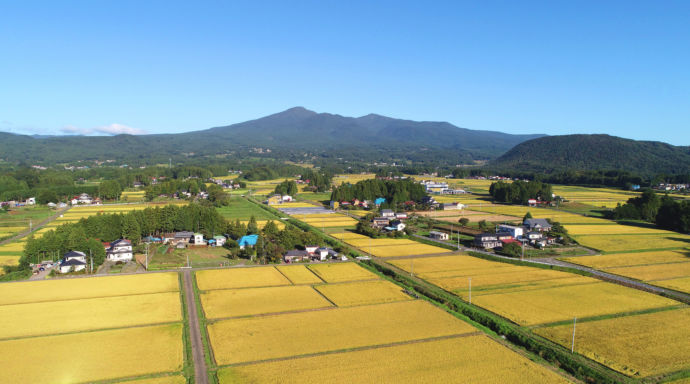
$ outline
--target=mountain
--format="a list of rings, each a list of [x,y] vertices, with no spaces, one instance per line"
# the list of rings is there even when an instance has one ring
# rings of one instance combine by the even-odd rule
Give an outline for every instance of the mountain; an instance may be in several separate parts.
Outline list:
[[[490,162],[490,166],[499,169],[520,169],[541,172],[547,172],[563,170],[621,170],[644,174],[650,174],[665,173],[669,174],[690,173],[690,147],[674,146],[666,143],[650,141],[639,141],[601,134],[588,135],[584,134],[552,136],[538,138],[520,143],[503,155]]]
[[[429,157],[436,156],[440,161],[445,154],[454,157],[464,156],[464,160],[495,158],[517,144],[544,135],[515,135],[498,132],[473,130],[458,127],[445,122],[421,122],[398,119],[372,114],[356,118],[326,113],[317,113],[301,107],[295,107],[282,112],[257,119],[231,125],[178,134],[95,136],[65,136],[37,137],[0,133],[0,157],[10,161],[41,162],[70,162],[80,160],[101,160],[108,159],[123,160],[187,156],[208,156],[259,148],[267,148],[279,153],[294,153],[300,151],[316,155],[359,158],[363,154],[375,154],[381,158],[412,154],[437,149],[438,153],[424,154]]]

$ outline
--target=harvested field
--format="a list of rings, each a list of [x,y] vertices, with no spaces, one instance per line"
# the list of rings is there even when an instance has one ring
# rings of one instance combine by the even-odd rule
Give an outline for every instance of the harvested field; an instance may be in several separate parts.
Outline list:
[[[685,248],[690,246],[690,235],[675,234],[674,235],[664,236],[649,235],[641,236],[617,235],[592,235],[574,236],[578,243],[584,246],[606,252],[611,252],[645,250],[674,249],[678,249]]]
[[[348,263],[318,264],[312,264],[307,267],[322,279],[328,283],[377,279],[378,276],[354,263]]]
[[[220,384],[266,382],[297,383],[312,384],[341,383],[345,377],[348,383],[403,383],[407,382],[424,383],[540,383],[567,383],[568,381],[547,369],[513,352],[482,335],[425,342],[303,358],[296,360],[287,360],[224,368],[218,372]]]
[[[130,377],[156,373],[181,371],[183,363],[182,324],[174,324],[103,331],[0,341],[0,359],[5,365],[0,373],[0,381],[7,383],[79,383]],[[36,367],[37,362],[53,362],[57,357],[68,357],[69,363],[52,364],[49,369],[40,369]]]
[[[690,326],[690,309],[674,310],[587,322],[578,322],[576,330],[575,347],[577,352],[629,376],[643,377],[686,369],[690,363]],[[538,328],[535,332],[564,346],[571,347],[572,324],[544,328]]]
[[[423,301],[417,300],[402,302],[345,308],[334,310],[284,314],[277,317],[272,316],[220,321],[209,326],[209,335],[217,363],[221,365],[253,361],[370,346],[450,335],[474,332],[474,328],[467,324]],[[318,327],[304,326],[317,323]]]
[[[152,273],[146,274],[113,276],[51,280],[25,282],[9,284],[0,284],[0,305],[39,302],[47,302],[66,298],[75,299],[120,296],[149,293],[170,292],[179,292],[178,273]]]
[[[234,288],[246,288],[253,287],[274,286],[291,285],[290,281],[274,268],[251,267],[253,268],[239,268],[212,270],[202,270],[196,272],[197,285],[200,290],[227,289]]]
[[[247,289],[217,290],[210,291],[200,294],[202,305],[207,318],[212,319],[254,315],[330,307],[333,306],[310,286],[284,286],[282,287],[271,287]]]
[[[314,287],[331,301],[339,307],[353,306],[411,300],[412,299],[409,295],[405,294],[399,286],[384,280],[377,281],[355,282],[336,284],[318,285]]]

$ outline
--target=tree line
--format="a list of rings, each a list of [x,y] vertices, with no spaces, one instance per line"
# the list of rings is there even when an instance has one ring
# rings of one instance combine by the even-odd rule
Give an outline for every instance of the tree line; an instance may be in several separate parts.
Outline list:
[[[494,200],[500,202],[518,204],[527,204],[529,199],[539,199],[543,201],[552,201],[552,185],[536,181],[527,182],[518,180],[511,183],[500,181],[491,184],[489,192]]]
[[[609,218],[616,220],[628,219],[645,221],[656,224],[659,228],[685,233],[690,232],[690,201],[684,200],[676,200],[667,195],[661,197],[652,190],[645,190],[640,196],[631,198],[623,205],[620,204],[609,214]]]
[[[348,183],[344,183],[340,186],[333,189],[331,196],[331,201],[351,201],[355,199],[373,201],[378,198],[384,197],[388,206],[394,207],[407,201],[412,201],[419,204],[427,194],[424,186],[410,179],[398,180],[369,179],[360,181],[355,184]]]

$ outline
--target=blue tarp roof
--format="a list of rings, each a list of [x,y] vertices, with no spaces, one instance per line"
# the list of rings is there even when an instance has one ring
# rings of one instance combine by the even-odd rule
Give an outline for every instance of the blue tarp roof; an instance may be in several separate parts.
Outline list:
[[[381,197],[376,199],[375,200],[375,204],[378,205],[379,205],[386,202],[386,199]]]
[[[248,235],[241,237],[238,243],[241,246],[248,246],[246,245],[252,246],[256,245],[258,239],[258,235],[256,234],[252,234],[254,235]]]

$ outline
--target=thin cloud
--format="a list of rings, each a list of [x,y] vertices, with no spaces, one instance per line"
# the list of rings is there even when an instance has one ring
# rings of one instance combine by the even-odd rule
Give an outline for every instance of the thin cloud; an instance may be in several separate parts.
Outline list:
[[[79,135],[116,135],[120,134],[139,135],[147,133],[143,130],[131,127],[121,124],[114,123],[108,125],[91,128],[82,128],[69,125],[62,128],[61,132],[68,134]]]

